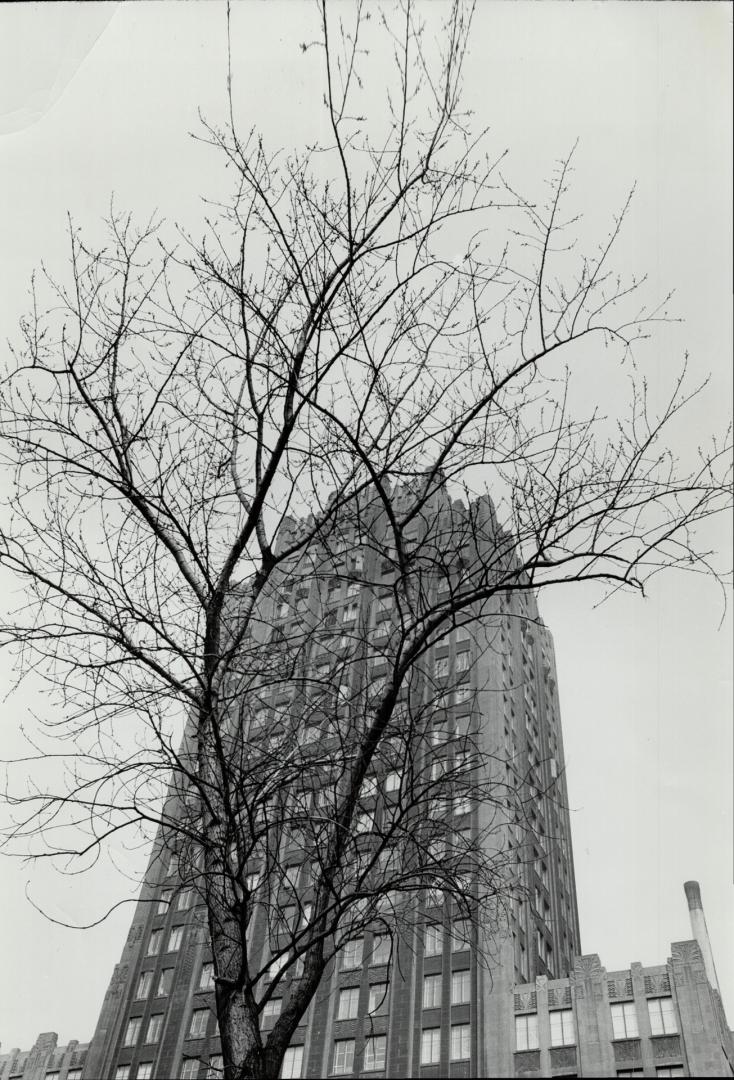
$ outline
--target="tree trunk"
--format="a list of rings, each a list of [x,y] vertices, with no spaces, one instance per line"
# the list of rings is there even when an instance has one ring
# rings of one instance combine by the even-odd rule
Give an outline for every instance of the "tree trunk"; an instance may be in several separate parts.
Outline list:
[[[257,1019],[252,1017],[241,991],[217,984],[216,998],[224,1067],[224,1080],[277,1080],[281,1069],[284,1050],[263,1045]]]

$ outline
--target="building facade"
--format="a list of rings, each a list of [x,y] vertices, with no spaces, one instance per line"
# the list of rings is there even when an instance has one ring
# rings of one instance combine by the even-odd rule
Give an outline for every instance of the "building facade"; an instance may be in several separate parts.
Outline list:
[[[8,1053],[0,1054],[0,1080],[81,1080],[89,1044],[81,1044],[74,1039],[64,1046],[58,1046],[58,1035],[54,1032],[45,1032],[40,1034],[31,1050],[25,1052],[13,1047]]]
[[[511,884],[510,901],[493,924],[490,948],[479,947],[480,929],[459,917],[454,902],[426,891],[413,927],[399,935],[394,948],[376,925],[349,942],[330,965],[284,1058],[283,1077],[499,1077],[515,1075],[631,1075],[680,1075],[658,1071],[718,1068],[722,1057],[708,1046],[715,1030],[723,1046],[725,1025],[698,994],[697,1016],[688,986],[699,971],[700,947],[674,946],[672,959],[665,968],[605,974],[596,957],[581,956],[559,705],[552,638],[540,617],[531,588],[498,591],[476,616],[435,643],[425,659],[421,693],[429,723],[427,755],[454,755],[458,740],[471,739],[486,761],[500,766],[507,798],[493,805],[492,856],[503,852]],[[179,876],[180,864],[159,845],[153,856],[119,963],[113,973],[83,1071],[84,1080],[201,1080],[221,1076],[221,1057],[213,999],[213,967],[203,907]],[[306,572],[286,575],[260,607],[258,622],[263,643],[293,638],[306,620],[322,634],[312,668],[353,687],[384,678],[379,655],[365,654],[388,638],[397,618],[388,543],[372,544],[351,524],[339,539],[336,573],[333,544],[324,568],[313,549]],[[463,560],[490,565],[500,539],[489,499],[465,508],[441,492],[432,508],[432,523],[445,521],[441,546],[448,574],[430,582],[438,603]],[[376,824],[391,814],[402,784],[399,765],[375,774],[363,811]],[[485,836],[487,807],[456,798],[441,801],[448,828],[464,836]],[[264,685],[251,691],[272,725],[296,710],[283,689]],[[310,906],[309,864],[286,854],[288,884],[300,911]],[[249,952],[267,958],[276,947],[263,913],[252,918],[248,933]],[[654,1033],[643,1002],[672,1000],[677,1032]],[[617,1006],[631,1003],[638,1014],[638,1035],[619,1040],[614,1026]],[[263,1028],[273,1026],[297,964],[262,1013]],[[327,640],[341,672],[324,663]],[[660,1004],[662,1023],[670,1023],[670,1006]],[[632,993],[623,999],[613,996],[630,985]],[[420,524],[410,540],[421,543]]]
[[[438,642],[427,657],[426,695],[430,694],[436,724],[431,738],[438,756],[454,738],[470,737],[488,761],[505,763],[503,780],[513,797],[491,812],[505,816],[493,830],[493,845],[505,854],[513,876],[515,897],[492,940],[491,956],[483,957],[464,921],[459,925],[451,905],[426,895],[423,922],[387,956],[380,934],[365,933],[333,962],[288,1053],[284,1072],[289,1075],[491,1076],[496,1062],[512,1053],[512,1018],[506,998],[516,980],[569,976],[580,945],[553,644],[529,589],[500,592],[478,617]],[[148,1077],[215,1075],[220,1062],[212,995],[212,966],[202,912],[190,891],[178,889],[174,873],[160,861],[143,890],[120,962],[112,978],[92,1044],[86,1076],[138,1080]],[[343,530],[339,571],[286,576],[259,613],[262,630],[293,633],[293,621],[309,612],[313,625],[333,626],[333,639],[357,655],[362,643],[386,640],[395,619],[387,543],[369,544],[350,526]],[[489,499],[465,508],[442,492],[435,498],[430,528],[443,529],[443,547],[489,566],[496,548],[497,532]],[[455,801],[445,809],[450,826],[467,835],[481,833],[484,808]],[[365,810],[375,818],[388,813],[395,773],[376,777],[373,801]],[[254,947],[268,950],[267,929],[255,920],[251,930]],[[308,904],[307,868],[294,866],[302,902]],[[450,584],[449,573],[433,582],[437,603]],[[372,682],[382,679],[379,658],[364,669]],[[278,998],[263,1019],[266,1027],[277,1016]],[[422,542],[419,524],[407,541]],[[263,709],[274,704],[260,697]]]
[[[636,962],[624,971],[606,971],[595,954],[577,957],[571,977],[553,980],[540,976],[531,983],[516,986],[512,998],[515,1017],[515,1050],[505,1074],[520,1077],[579,1076],[588,1077],[725,1077],[734,1075],[734,1045],[718,991],[710,982],[700,944],[695,939],[672,944],[670,958],[662,965],[647,968]]]

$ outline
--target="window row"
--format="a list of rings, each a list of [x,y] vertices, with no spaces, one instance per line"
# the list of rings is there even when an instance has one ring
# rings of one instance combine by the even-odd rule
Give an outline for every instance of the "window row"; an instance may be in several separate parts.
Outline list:
[[[652,1035],[676,1034],[678,1030],[672,997],[648,999],[647,1004]],[[611,1014],[613,1034],[613,1039],[639,1038],[639,1027],[635,1002],[611,1004]],[[550,1011],[551,1046],[571,1045],[576,1041],[574,1027],[573,1010],[567,1009]],[[538,1019],[537,1013],[515,1016],[516,1050],[532,1050],[539,1048]]]
[[[202,1073],[202,1060],[197,1057],[184,1058],[177,1080],[199,1080],[200,1076],[206,1077],[206,1080],[220,1080],[223,1074],[223,1055],[212,1055]],[[134,1072],[131,1065],[119,1065],[114,1074],[114,1080],[151,1080],[153,1074],[154,1062],[140,1062]],[[288,1075],[300,1076],[300,1068],[299,1071]],[[71,1077],[71,1072],[66,1076]],[[287,1075],[284,1071],[283,1076]]]
[[[661,997],[647,1000],[648,1013],[652,1035],[674,1034],[678,1032],[677,1022],[672,997]],[[633,1038],[639,1037],[639,1029],[636,1005],[632,1002],[611,1004],[611,1014],[614,1039]]]
[[[363,1072],[382,1070],[386,1068],[387,1035],[374,1035],[365,1039],[361,1068]],[[356,1039],[337,1039],[334,1043],[330,1072],[334,1075],[352,1074],[355,1066]],[[471,1029],[469,1024],[455,1024],[450,1027],[449,1040],[449,1055],[451,1061],[469,1060],[471,1053]],[[421,1065],[439,1064],[441,1059],[441,1028],[428,1028],[421,1031],[420,1058]],[[303,1069],[303,1046],[294,1046],[286,1051],[282,1072],[284,1080],[300,1077]]]
[[[164,888],[160,895],[156,912],[157,915],[165,915],[171,907],[175,890],[171,888]],[[193,889],[184,889],[179,891],[176,897],[175,911],[184,911],[189,909],[192,903],[193,897]]]
[[[187,1037],[193,1039],[205,1038],[211,1010],[207,1008],[193,1010]],[[165,1015],[164,1013],[154,1013],[149,1016],[142,1044],[155,1044],[160,1039]],[[143,1016],[137,1016],[129,1019],[123,1041],[123,1047],[132,1047],[138,1044],[143,1028]]]
[[[159,974],[154,997],[164,997],[170,994],[173,983],[175,968],[163,968]],[[147,970],[140,973],[135,995],[136,1000],[146,999],[150,996],[155,974],[153,970]],[[214,989],[214,967],[212,962],[202,964],[197,990],[206,991]]]
[[[432,923],[424,926],[424,956],[442,956],[444,943],[444,926]],[[357,938],[346,943],[341,950],[341,969],[346,970],[362,967],[363,962],[364,938]],[[466,920],[460,920],[454,924],[448,937],[453,951],[462,951],[471,947],[471,934],[469,925]],[[372,951],[367,958],[371,965],[388,963],[391,955],[391,941],[389,936],[375,935]]]
[[[455,673],[467,672],[470,667],[472,658],[469,650],[465,650],[456,654],[453,667]],[[448,675],[451,667],[449,655],[448,656],[438,657],[434,660],[433,673],[435,677],[444,677]]]
[[[467,1023],[455,1024],[450,1027],[450,1051],[449,1056],[451,1061],[468,1060],[471,1055],[471,1026]],[[440,1064],[441,1056],[441,1028],[428,1028],[421,1031],[420,1065],[426,1065]]]
[[[686,1075],[683,1065],[675,1065],[673,1066],[657,1066],[655,1072],[656,1077],[682,1077]],[[632,1068],[628,1069],[617,1070],[616,1077],[643,1077],[645,1073],[643,1068]]]
[[[470,1004],[471,998],[471,974],[469,969],[452,972],[450,982],[450,1001],[452,1005]],[[439,1008],[442,1002],[443,974],[432,974],[424,976],[422,1005],[424,1009]]]
[[[359,1015],[359,1007],[360,987],[347,987],[340,989],[336,1009],[336,1020],[350,1020],[357,1019]],[[371,984],[369,988],[367,1013],[371,1015],[386,1011],[390,984],[386,982]]]
[[[179,950],[184,936],[185,926],[174,926],[169,932],[166,948],[162,949],[165,936],[165,931],[162,929],[153,930],[150,935],[146,955],[151,956],[158,955],[161,951],[168,952],[174,952]]]
[[[552,1047],[572,1045],[576,1042],[573,1014],[571,1009],[550,1011],[550,1030],[551,1034],[550,1043]],[[515,1016],[515,1028],[516,1050],[521,1051],[539,1049],[538,1018],[537,1013],[521,1015]]]

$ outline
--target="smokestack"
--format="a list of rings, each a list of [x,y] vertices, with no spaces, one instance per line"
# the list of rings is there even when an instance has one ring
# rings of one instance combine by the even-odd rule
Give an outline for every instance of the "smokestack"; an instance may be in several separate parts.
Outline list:
[[[689,881],[684,883],[684,888],[688,904],[692,932],[701,950],[706,973],[711,986],[720,993],[709,936],[702,904],[700,888],[698,881]]]

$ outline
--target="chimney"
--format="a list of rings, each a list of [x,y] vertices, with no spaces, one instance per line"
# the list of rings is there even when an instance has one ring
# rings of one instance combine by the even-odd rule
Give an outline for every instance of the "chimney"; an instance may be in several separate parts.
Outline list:
[[[702,954],[705,969],[709,982],[713,988],[720,992],[711,946],[701,899],[700,887],[698,881],[689,881],[684,883],[684,888],[688,904],[692,933],[698,944]]]

